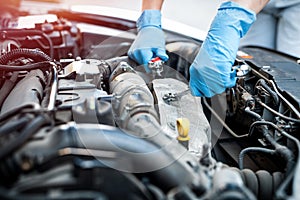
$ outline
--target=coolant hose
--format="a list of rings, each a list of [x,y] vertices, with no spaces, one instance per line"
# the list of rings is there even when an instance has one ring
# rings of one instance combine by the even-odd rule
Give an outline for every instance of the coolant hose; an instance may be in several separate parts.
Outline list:
[[[249,169],[246,169],[240,170],[237,168],[231,168],[239,173],[243,181],[246,186],[257,198],[258,199],[274,199],[274,195],[279,186],[283,181],[285,177],[283,173],[281,172],[275,172],[271,173],[265,170],[260,170],[255,172]]]

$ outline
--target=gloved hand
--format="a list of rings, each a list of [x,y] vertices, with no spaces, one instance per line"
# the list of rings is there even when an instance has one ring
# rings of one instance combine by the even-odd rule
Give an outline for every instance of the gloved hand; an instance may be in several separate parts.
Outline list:
[[[164,61],[168,61],[168,56],[165,49],[165,41],[164,34],[161,28],[161,12],[158,10],[144,10],[142,14],[139,18],[137,22],[137,27],[139,32],[136,39],[131,46],[128,52],[128,56],[133,59],[140,64],[144,64],[146,67],[148,63],[152,58],[159,57]]]
[[[244,36],[256,18],[256,16],[254,12],[248,9],[242,7],[236,3],[232,2],[225,2],[220,7],[217,14],[212,23],[207,36],[200,50],[190,68],[190,87],[191,91],[194,96],[200,96],[211,97],[217,94],[224,92],[226,88],[229,88],[234,86],[236,82],[235,72],[231,70],[231,68],[235,60],[240,38]]]

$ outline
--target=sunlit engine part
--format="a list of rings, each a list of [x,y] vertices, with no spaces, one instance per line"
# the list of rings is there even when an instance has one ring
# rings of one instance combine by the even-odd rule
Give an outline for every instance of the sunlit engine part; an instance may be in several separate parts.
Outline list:
[[[203,112],[200,100],[200,98],[195,98],[189,93],[182,97],[176,102],[175,101],[168,104],[163,100],[163,95],[170,92],[183,91],[187,89],[187,84],[172,78],[156,79],[152,81],[153,89],[156,94],[152,94],[144,80],[127,64],[121,63],[116,69],[112,76],[110,83],[110,92],[114,94],[115,98],[113,103],[114,117],[117,123],[120,127],[133,132],[136,136],[148,138],[160,133],[166,134],[167,136],[176,140],[178,133],[177,126],[176,128],[177,119],[182,118],[187,118],[190,122],[190,132],[189,130],[190,140],[187,149],[198,157],[201,157],[202,153],[202,145],[210,142],[210,126]],[[157,107],[159,112],[156,111]],[[155,100],[153,96],[157,98]]]
[[[137,74],[134,71],[127,63],[122,62],[115,70],[111,77],[110,86],[111,93],[113,93],[115,98],[113,103],[114,117],[118,126],[124,129],[132,131],[140,137],[148,137],[156,133],[160,126],[158,122],[158,117],[156,111],[154,107],[154,100],[152,95],[144,80]]]
[[[187,84],[181,81],[171,78],[165,78],[163,79],[155,79],[153,82],[153,87],[157,100],[157,106],[159,110],[159,115],[161,126],[170,137],[175,138],[178,136],[178,131],[177,120],[183,118],[189,120],[189,129],[188,133],[190,138],[188,146],[188,150],[199,158],[202,154],[202,148],[203,144],[210,143],[211,139],[211,131],[209,123],[205,117],[201,103],[201,98],[194,97],[190,92],[186,92],[188,88]],[[169,102],[164,101],[165,94],[180,94],[181,92],[185,94]]]

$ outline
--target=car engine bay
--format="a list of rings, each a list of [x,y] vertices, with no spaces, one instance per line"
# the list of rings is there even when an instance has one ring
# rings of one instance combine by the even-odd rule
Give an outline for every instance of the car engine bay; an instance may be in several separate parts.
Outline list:
[[[203,42],[178,33],[166,30],[166,48],[170,58],[167,62],[153,61],[149,72],[127,57],[127,51],[136,36],[135,22],[119,18],[57,9],[43,15],[34,15],[19,11],[14,16],[1,18],[0,41],[1,52],[0,61],[0,199],[145,199],[149,200],[166,199],[170,200],[193,199],[299,199],[300,167],[299,163],[300,149],[300,67],[296,58],[271,50],[253,46],[241,48],[238,53],[233,69],[237,71],[237,83],[234,88],[230,88],[223,94],[210,98],[197,98],[188,93],[189,67]]]

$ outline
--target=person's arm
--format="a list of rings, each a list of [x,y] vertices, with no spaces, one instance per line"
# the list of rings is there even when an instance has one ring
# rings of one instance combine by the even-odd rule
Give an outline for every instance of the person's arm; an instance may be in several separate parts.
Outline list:
[[[139,64],[143,64],[147,72],[148,71],[147,66],[148,63],[152,58],[159,57],[164,61],[168,60],[168,55],[166,54],[165,43],[165,37],[161,25],[161,8],[164,0],[143,0],[142,5],[142,13],[137,21],[138,34],[135,40],[128,51],[128,56]]]
[[[206,38],[203,43],[201,48],[190,68],[190,88],[193,95],[198,96],[212,97],[217,94],[224,92],[226,88],[233,87],[236,83],[236,76],[235,72],[231,70],[233,64],[235,60],[240,38],[244,36],[256,18],[256,13],[260,11],[269,0],[233,0],[222,4],[217,13],[212,23]]]
[[[241,6],[251,10],[255,12],[256,14],[260,12],[265,6],[269,1],[270,0],[233,0],[231,1],[235,2]]]
[[[142,11],[147,10],[161,10],[163,3],[164,0],[143,0],[142,5]]]

